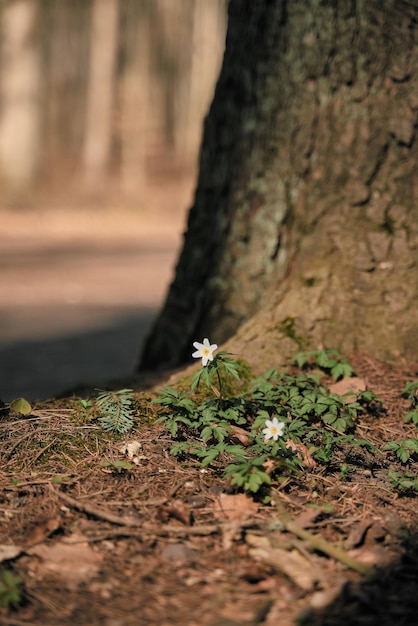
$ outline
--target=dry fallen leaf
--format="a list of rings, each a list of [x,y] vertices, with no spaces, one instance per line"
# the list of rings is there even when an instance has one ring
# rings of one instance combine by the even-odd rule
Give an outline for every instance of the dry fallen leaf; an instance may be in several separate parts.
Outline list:
[[[18,546],[12,545],[0,545],[0,563],[4,561],[11,560],[12,560],[21,554],[23,550],[23,548]]]
[[[340,396],[345,396],[343,395],[349,392],[353,392],[345,397],[344,400],[347,403],[356,401],[356,394],[360,391],[366,390],[367,386],[365,380],[356,376],[351,378],[345,378],[329,386],[329,391],[336,394]]]
[[[128,460],[135,464],[135,465],[139,465],[148,458],[146,455],[142,455],[138,454],[142,447],[142,445],[138,440],[134,440],[123,444],[118,450],[123,454],[127,454]]]
[[[235,443],[238,442],[242,444],[242,445],[246,447],[251,444],[247,431],[235,425],[231,424],[229,427],[228,435],[230,440]]]
[[[98,574],[102,559],[102,555],[91,548],[83,535],[74,533],[64,541],[57,542],[51,545],[43,544],[39,544],[27,550],[27,554],[36,556],[39,560],[33,564],[33,568],[36,572],[36,575],[42,578],[48,574],[61,578],[68,588],[73,588],[82,582],[86,582]]]
[[[294,518],[295,523],[302,528],[309,528],[315,526],[315,522],[320,516],[324,514],[325,510],[321,507],[316,508],[308,508],[303,511],[298,516]]]
[[[364,543],[364,539],[368,530],[373,524],[373,519],[365,519],[360,523],[355,525],[351,530],[345,542],[345,548],[348,549],[356,548]]]
[[[166,522],[171,518],[177,519],[186,525],[190,525],[191,521],[191,511],[189,505],[181,500],[177,499],[167,504],[161,505],[158,512],[158,516],[161,521]]]
[[[228,495],[230,494],[222,494],[215,500],[214,511],[214,515],[219,519],[240,520],[245,519],[258,511],[258,505],[252,500],[244,494]]]
[[[260,560],[272,566],[283,573],[303,590],[308,591],[312,590],[317,582],[323,578],[322,572],[300,553],[296,550],[289,551],[279,548],[273,548],[268,538],[263,536],[247,533],[246,540],[250,546],[249,555]]]
[[[382,546],[377,545],[371,548],[359,548],[348,551],[348,554],[363,563],[371,567],[378,567],[383,568],[387,567],[396,560],[396,554],[386,549]]]
[[[304,444],[290,440],[290,439],[286,441],[286,447],[291,449],[302,456],[302,462],[305,467],[316,467],[316,462],[311,455],[308,449]]]
[[[267,459],[263,464],[264,470],[265,468],[265,473],[270,476],[276,467],[276,465],[273,461],[272,459]]]
[[[311,607],[316,610],[323,610],[327,607],[331,605],[341,594],[347,582],[346,578],[342,578],[336,581],[329,589],[316,592],[311,597],[309,603]]]
[[[31,527],[27,535],[26,540],[26,545],[32,545],[36,543],[39,543],[44,540],[61,526],[62,520],[59,516],[36,524]]]

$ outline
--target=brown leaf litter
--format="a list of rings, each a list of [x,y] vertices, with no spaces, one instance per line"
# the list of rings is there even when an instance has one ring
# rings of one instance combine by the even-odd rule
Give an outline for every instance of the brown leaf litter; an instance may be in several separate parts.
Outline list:
[[[416,472],[416,459],[403,466],[390,451],[374,458],[368,451],[346,447],[329,468],[310,463],[306,448],[298,450],[306,464],[302,475],[281,485],[273,480],[271,503],[237,492],[222,475],[220,466],[202,469],[196,461],[176,459],[169,454],[171,438],[161,425],[137,425],[129,437],[114,438],[103,433],[91,419],[76,419],[77,399],[51,403],[44,403],[23,419],[2,414],[0,425],[0,571],[7,569],[22,577],[22,601],[17,607],[0,608],[1,625],[88,626],[181,626],[291,626],[296,618],[310,626],[340,626],[348,624],[409,626],[417,620],[418,600],[416,589],[418,554],[416,496],[411,492],[400,493],[386,478],[389,470]],[[381,448],[387,440],[416,437],[416,426],[402,423],[409,403],[399,395],[407,381],[418,379],[417,367],[395,368],[359,353],[350,359],[359,378],[382,399],[384,407],[361,417],[356,427],[360,434]],[[102,462],[126,459],[132,464],[126,468]],[[343,462],[351,470],[344,477],[339,470]],[[336,394],[353,390],[337,388]],[[238,440],[245,434],[235,431]]]

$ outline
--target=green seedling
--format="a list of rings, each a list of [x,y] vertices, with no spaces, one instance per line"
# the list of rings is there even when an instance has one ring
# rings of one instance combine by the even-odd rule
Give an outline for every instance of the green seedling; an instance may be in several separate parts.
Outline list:
[[[21,601],[22,594],[21,593],[21,586],[23,582],[21,577],[12,573],[11,571],[4,569],[0,575],[0,607],[7,608],[13,606],[17,606]]]

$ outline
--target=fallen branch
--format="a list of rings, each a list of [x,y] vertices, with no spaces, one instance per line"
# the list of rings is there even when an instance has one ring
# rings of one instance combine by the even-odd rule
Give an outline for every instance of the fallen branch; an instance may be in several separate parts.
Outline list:
[[[74,498],[59,490],[50,487],[51,491],[58,497],[75,509],[111,523],[122,526],[135,527],[140,528],[142,525],[141,521],[130,518],[118,516],[102,509],[92,504],[82,502]]]
[[[350,556],[346,551],[328,542],[322,537],[311,533],[292,520],[291,516],[281,501],[278,497],[273,497],[283,529],[294,534],[299,538],[306,542],[306,547],[311,551],[318,551],[331,557],[347,566],[349,568],[365,576],[371,576],[374,570],[367,565]]]
[[[105,536],[103,535],[89,537],[89,541],[100,541],[106,538],[118,536],[141,536],[145,535],[160,536],[200,536],[220,533],[227,523],[219,523],[215,525],[179,526],[164,525],[158,526],[154,524],[146,523],[130,518],[118,516],[102,509],[92,504],[82,502],[72,497],[61,491],[51,487],[51,491],[72,507],[78,510],[103,520],[132,530],[123,529],[125,530],[106,531]],[[254,521],[246,520],[239,523],[242,528],[254,525]]]

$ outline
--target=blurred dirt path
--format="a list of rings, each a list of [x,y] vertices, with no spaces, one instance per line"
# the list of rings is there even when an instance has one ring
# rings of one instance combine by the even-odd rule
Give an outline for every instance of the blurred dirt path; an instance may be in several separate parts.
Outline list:
[[[24,212],[0,210],[0,398],[6,402],[20,395],[32,400],[48,398],[80,384],[99,384],[110,379],[128,377],[132,372],[139,355],[141,344],[164,297],[173,273],[182,238],[190,192],[187,187],[181,189],[168,187],[151,201],[145,210],[113,209],[65,209]]]

